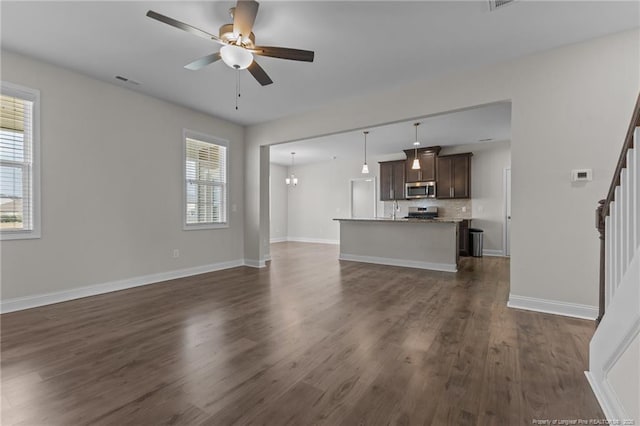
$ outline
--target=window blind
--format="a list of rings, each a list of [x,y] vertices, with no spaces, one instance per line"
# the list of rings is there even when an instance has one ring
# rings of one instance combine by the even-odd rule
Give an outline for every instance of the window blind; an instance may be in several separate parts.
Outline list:
[[[33,229],[33,105],[32,101],[2,94],[0,100],[0,231],[28,231]]]
[[[226,224],[227,216],[227,147],[223,145],[186,137],[185,144],[186,207],[186,225],[207,224]]]

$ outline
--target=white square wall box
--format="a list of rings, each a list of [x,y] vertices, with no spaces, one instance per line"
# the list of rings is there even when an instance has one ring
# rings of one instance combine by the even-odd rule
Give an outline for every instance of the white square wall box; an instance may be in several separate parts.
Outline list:
[[[575,169],[571,171],[571,181],[574,182],[588,181],[592,181],[592,169]]]

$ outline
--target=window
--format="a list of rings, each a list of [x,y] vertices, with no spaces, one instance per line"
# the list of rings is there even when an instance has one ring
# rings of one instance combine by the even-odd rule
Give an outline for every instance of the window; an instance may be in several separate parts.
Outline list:
[[[2,81],[0,99],[0,238],[4,240],[11,239],[40,238],[39,206],[39,133],[38,129],[39,109],[39,91],[19,86]]]
[[[227,209],[228,189],[227,180],[228,142],[208,136],[185,130],[184,135],[185,157],[185,208],[184,225],[185,229],[219,228],[227,226]]]

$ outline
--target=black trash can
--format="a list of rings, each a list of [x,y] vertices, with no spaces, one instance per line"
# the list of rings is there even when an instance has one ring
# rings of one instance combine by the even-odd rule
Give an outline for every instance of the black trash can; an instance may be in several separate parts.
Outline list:
[[[472,257],[482,257],[483,253],[483,230],[475,228],[469,228],[470,239],[471,253]]]

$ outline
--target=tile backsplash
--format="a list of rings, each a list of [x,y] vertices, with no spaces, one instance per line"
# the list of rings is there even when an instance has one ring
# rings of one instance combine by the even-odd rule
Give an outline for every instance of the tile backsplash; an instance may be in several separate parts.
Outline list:
[[[438,211],[439,217],[470,219],[472,218],[472,206],[471,199],[437,200],[439,199],[417,199],[413,200],[402,200],[398,201],[399,210],[397,213],[397,217],[402,217],[407,216],[409,207],[423,207],[434,206],[438,207]],[[391,201],[384,202],[383,217],[391,217],[393,210],[393,202]]]

